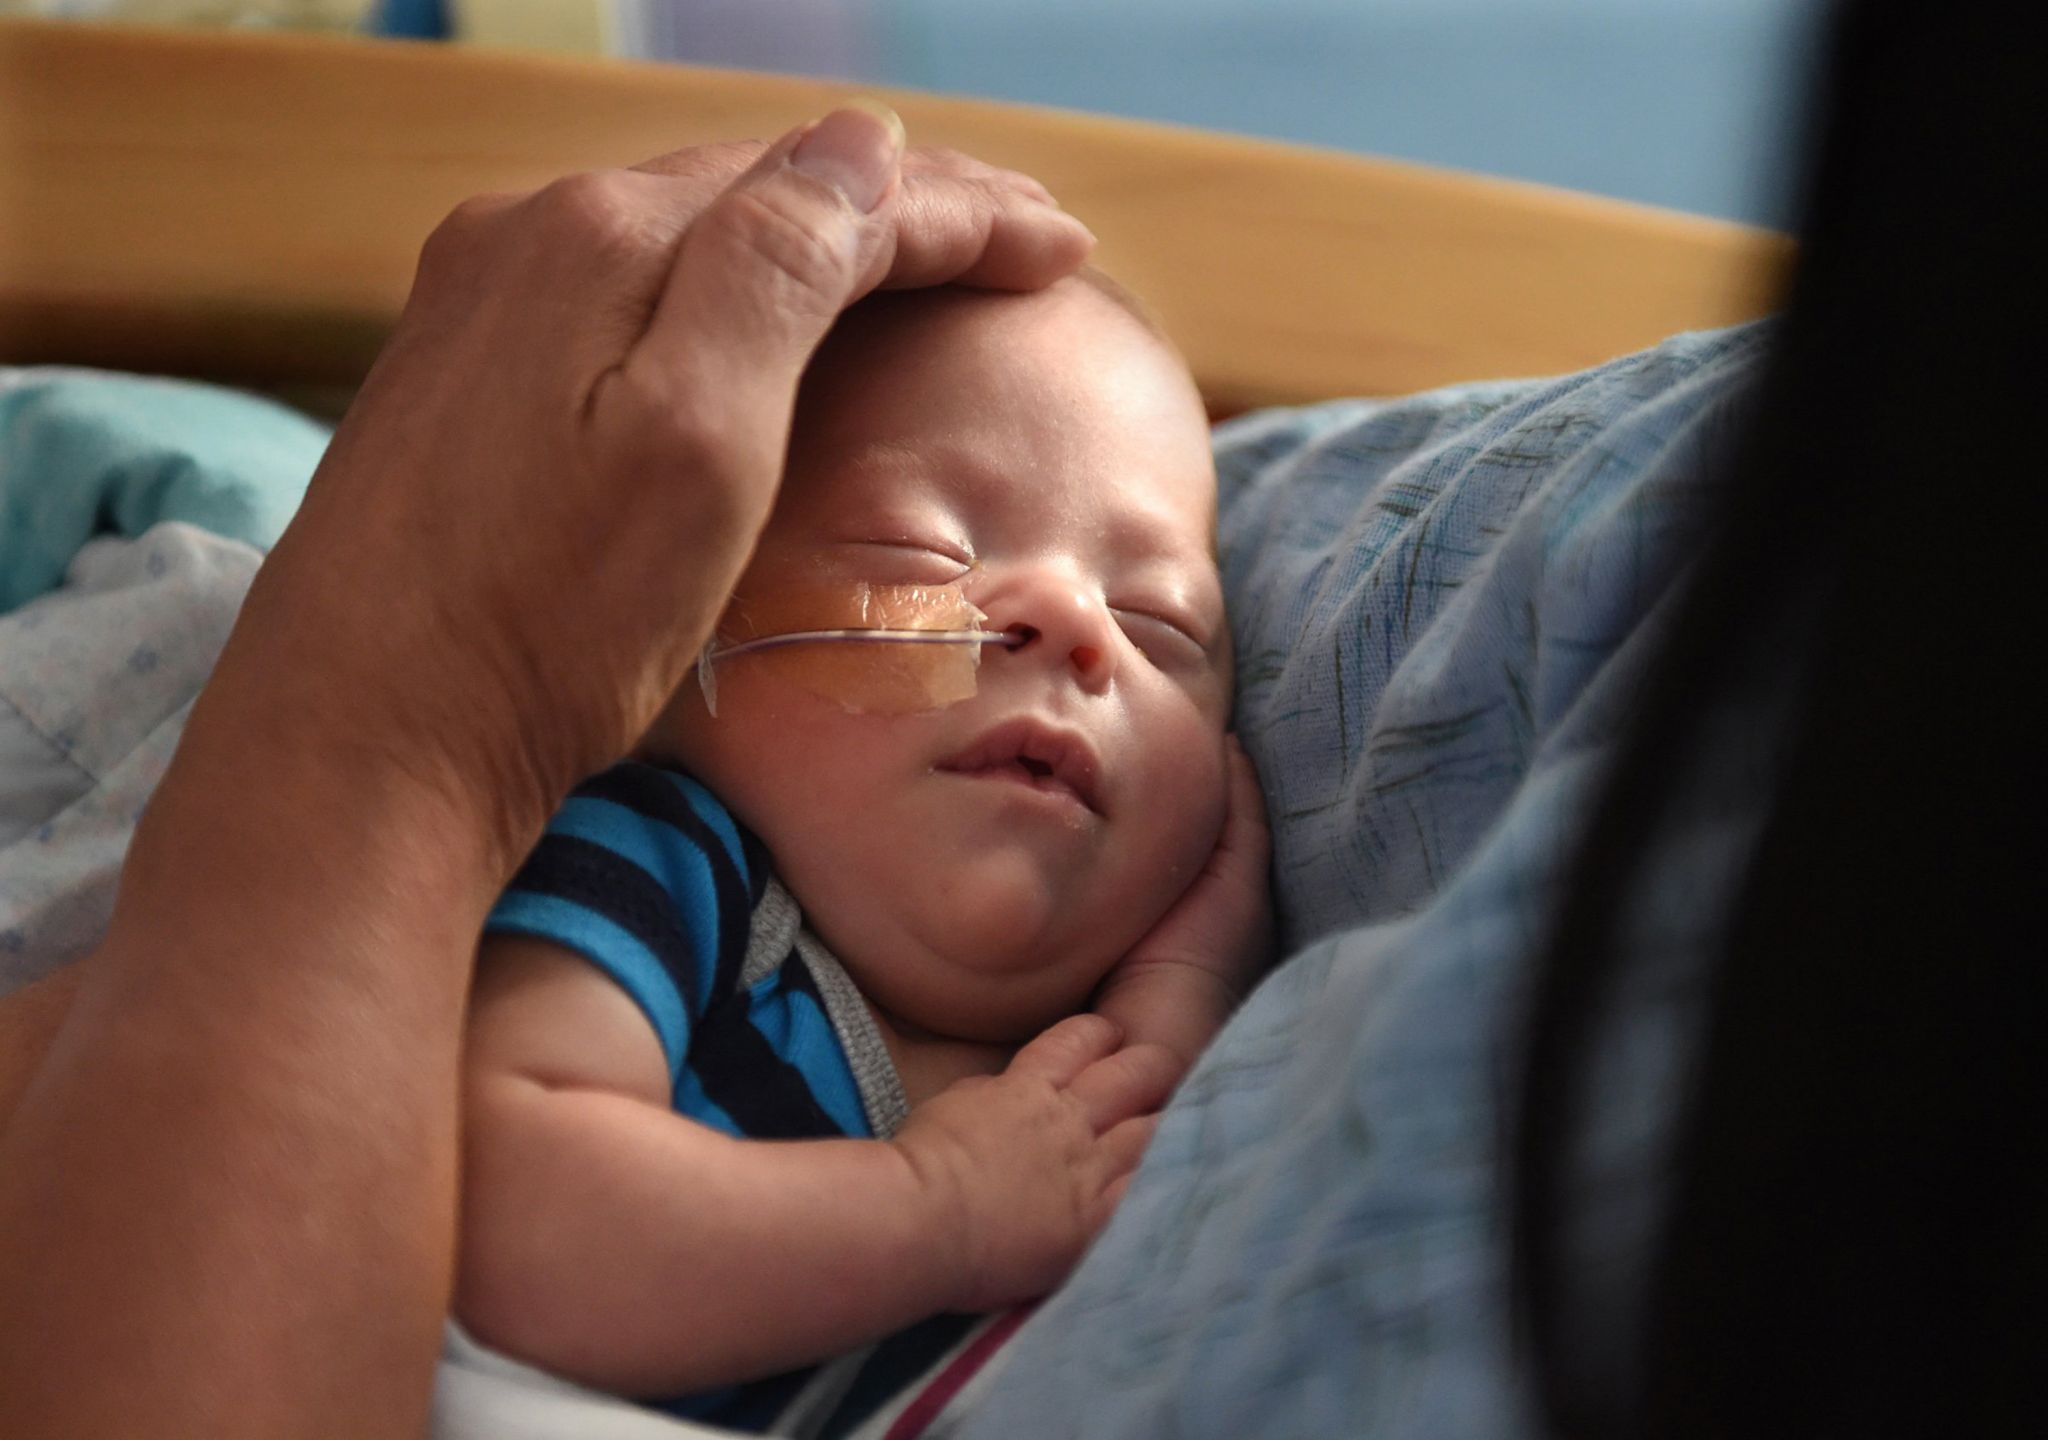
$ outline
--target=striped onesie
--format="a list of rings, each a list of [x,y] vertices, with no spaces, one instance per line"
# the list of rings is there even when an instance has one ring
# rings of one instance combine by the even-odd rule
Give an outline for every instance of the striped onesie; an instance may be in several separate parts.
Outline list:
[[[736,1138],[890,1137],[908,1113],[901,1082],[867,1007],[843,968],[805,927],[794,899],[774,880],[766,851],[704,787],[686,775],[627,761],[587,781],[573,792],[486,921],[486,932],[538,935],[581,954],[627,991],[649,1019],[667,1057],[674,1111]],[[963,1339],[975,1317],[940,1314],[838,1361],[659,1403],[669,1413],[742,1430],[765,1431],[804,1412],[806,1434],[844,1435]]]

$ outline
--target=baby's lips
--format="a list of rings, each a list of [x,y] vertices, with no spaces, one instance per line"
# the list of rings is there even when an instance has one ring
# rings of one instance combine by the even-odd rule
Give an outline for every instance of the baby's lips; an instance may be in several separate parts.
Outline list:
[[[939,770],[967,774],[1021,763],[1034,771],[1042,767],[1049,777],[1072,792],[1089,809],[1102,814],[1100,762],[1091,743],[1080,733],[1026,716],[1006,721],[985,729],[966,746],[939,764]]]

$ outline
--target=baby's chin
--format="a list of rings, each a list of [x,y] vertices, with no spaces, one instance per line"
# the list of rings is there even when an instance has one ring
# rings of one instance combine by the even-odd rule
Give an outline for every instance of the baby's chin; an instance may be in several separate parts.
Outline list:
[[[1126,947],[1100,924],[1056,925],[1048,915],[1029,915],[992,905],[958,914],[904,914],[901,918],[904,941],[835,945],[829,916],[814,916],[813,924],[866,996],[892,1016],[929,1032],[962,1040],[1012,1044],[1028,1040],[1065,1016],[1086,1008],[1097,985]]]
[[[911,977],[867,975],[856,965],[850,971],[865,997],[899,1025],[955,1040],[1013,1047],[1026,1043],[1062,1019],[1087,1009],[1100,973],[1082,983],[1045,984],[1043,977],[980,974],[962,969],[942,977],[928,971]]]

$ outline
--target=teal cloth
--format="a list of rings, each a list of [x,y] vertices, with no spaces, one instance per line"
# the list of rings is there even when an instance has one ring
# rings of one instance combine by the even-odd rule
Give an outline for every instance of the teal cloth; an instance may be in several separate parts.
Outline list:
[[[0,371],[0,612],[13,609],[58,586],[73,555],[96,534],[136,536],[163,521],[182,521],[265,550],[274,544],[298,504],[329,437],[329,428],[277,402],[221,386],[92,370],[49,367]]]

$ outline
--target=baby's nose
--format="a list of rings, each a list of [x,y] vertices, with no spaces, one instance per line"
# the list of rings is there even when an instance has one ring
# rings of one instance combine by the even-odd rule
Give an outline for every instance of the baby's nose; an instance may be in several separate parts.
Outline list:
[[[1070,666],[1085,689],[1100,689],[1113,676],[1115,664],[1114,622],[1102,600],[1085,585],[1066,577],[1040,576],[1019,579],[982,603],[991,625],[1012,637],[1007,654]]]

